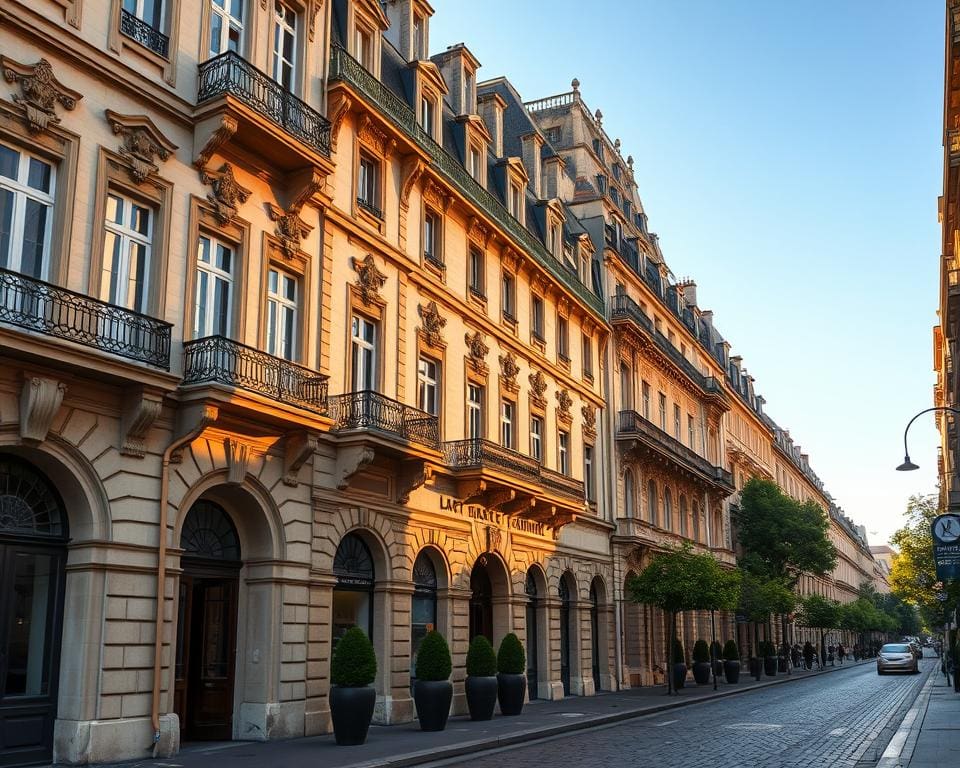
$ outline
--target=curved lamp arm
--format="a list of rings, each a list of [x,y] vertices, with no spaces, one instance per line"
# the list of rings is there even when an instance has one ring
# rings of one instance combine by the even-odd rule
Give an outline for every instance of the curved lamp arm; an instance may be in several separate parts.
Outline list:
[[[904,463],[895,468],[898,471],[910,471],[919,469],[918,465],[914,464],[910,459],[907,446],[907,435],[910,427],[918,417],[927,413],[935,411],[947,411],[955,414],[960,415],[960,410],[951,407],[943,406],[935,406],[923,410],[910,419],[906,426],[904,433]]]

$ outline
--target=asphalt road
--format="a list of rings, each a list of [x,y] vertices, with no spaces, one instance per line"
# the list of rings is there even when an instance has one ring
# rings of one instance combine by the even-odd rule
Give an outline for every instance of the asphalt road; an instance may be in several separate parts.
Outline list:
[[[938,660],[929,657],[921,662],[921,675],[878,675],[872,663],[838,675],[826,675],[780,685],[724,700],[710,702],[548,740],[464,758],[437,762],[431,765],[468,765],[472,768],[559,768],[566,766],[581,768],[609,768],[613,766],[655,766],[659,768],[739,768],[743,766],[770,768],[819,768],[866,767],[875,765]]]

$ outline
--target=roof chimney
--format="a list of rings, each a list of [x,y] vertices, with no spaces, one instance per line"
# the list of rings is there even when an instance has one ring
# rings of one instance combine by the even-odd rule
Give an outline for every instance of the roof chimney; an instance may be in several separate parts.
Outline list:
[[[478,96],[478,111],[486,127],[492,138],[492,147],[495,157],[499,158],[503,157],[503,114],[507,104],[497,93],[490,91]]]
[[[531,190],[537,200],[543,199],[541,173],[541,149],[543,145],[543,139],[537,131],[532,131],[520,136],[522,150],[521,159],[528,176],[528,183]]]

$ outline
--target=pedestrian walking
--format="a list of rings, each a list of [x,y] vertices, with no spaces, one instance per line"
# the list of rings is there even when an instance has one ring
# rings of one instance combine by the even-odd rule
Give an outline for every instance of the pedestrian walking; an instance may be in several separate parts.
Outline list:
[[[859,661],[861,653],[860,648],[858,644],[854,644],[853,649],[853,656],[855,661]]]
[[[815,652],[811,643],[808,641],[804,643],[803,651],[804,663],[807,670],[812,670],[813,662],[815,656]]]
[[[837,652],[840,664],[842,665],[845,657],[846,653],[845,649],[842,643],[840,643],[837,648]]]

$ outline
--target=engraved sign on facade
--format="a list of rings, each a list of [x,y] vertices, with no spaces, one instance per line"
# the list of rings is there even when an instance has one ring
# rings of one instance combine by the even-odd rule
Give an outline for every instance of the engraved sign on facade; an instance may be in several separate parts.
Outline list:
[[[451,497],[440,496],[440,510],[453,512],[461,516],[507,530],[549,538],[553,538],[553,529],[537,521],[512,516],[493,509],[489,509],[481,505],[467,504]]]

